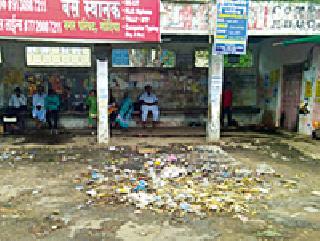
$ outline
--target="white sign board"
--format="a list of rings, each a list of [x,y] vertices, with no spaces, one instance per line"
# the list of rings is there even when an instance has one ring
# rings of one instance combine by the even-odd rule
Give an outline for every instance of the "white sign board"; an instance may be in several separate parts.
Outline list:
[[[50,67],[91,67],[91,47],[26,47],[26,58],[27,66]]]
[[[275,1],[253,2],[251,0],[249,8],[249,35],[311,35],[320,33],[320,4],[310,3],[307,2],[303,3],[279,2]]]

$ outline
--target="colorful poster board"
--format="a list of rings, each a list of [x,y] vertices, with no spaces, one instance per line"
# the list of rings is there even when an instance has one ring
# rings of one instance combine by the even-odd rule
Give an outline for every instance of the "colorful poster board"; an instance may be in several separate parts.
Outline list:
[[[176,57],[175,52],[167,50],[164,50],[161,52],[160,61],[162,65],[162,67],[167,68],[171,68],[175,67],[176,61]]]
[[[129,49],[112,49],[112,63],[113,67],[120,66],[129,66]]]
[[[217,54],[246,54],[246,49],[248,34],[248,18],[249,0],[217,0],[216,3],[217,12],[216,21],[214,51]]]
[[[176,63],[176,55],[174,51],[163,49],[164,50],[148,49],[112,49],[112,67],[156,67],[171,68],[175,67]]]
[[[224,61],[224,67],[227,68],[248,68],[253,67],[253,54],[251,50],[248,50],[245,55],[240,55],[239,57],[239,61],[236,63],[234,63],[230,62],[228,56],[225,56]],[[204,49],[202,50],[196,50],[195,53],[195,67],[198,68],[208,68],[209,64],[209,51],[208,49]]]
[[[209,51],[207,50],[195,50],[195,67],[198,68],[208,68],[209,64]]]
[[[91,47],[26,47],[26,60],[27,66],[42,67],[91,67]]]
[[[160,0],[67,0],[0,0],[0,36],[30,38],[81,39],[108,39],[134,41],[160,41]]]

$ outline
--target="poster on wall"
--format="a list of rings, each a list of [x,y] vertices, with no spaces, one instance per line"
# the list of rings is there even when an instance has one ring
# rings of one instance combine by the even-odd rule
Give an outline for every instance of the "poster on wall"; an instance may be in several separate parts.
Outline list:
[[[319,78],[316,82],[316,98],[320,98],[320,80]]]
[[[160,0],[125,0],[57,0],[0,0],[0,36],[10,37],[33,38],[76,39],[108,39],[134,41],[160,41]]]
[[[166,50],[162,50],[160,58],[160,60],[162,67],[167,68],[171,68],[175,67],[176,61],[176,56],[174,51]]]
[[[244,0],[240,1],[236,0],[217,0],[216,5],[217,10],[215,34],[214,52],[217,54],[246,54],[246,49],[248,34],[248,18],[249,0]]]
[[[312,82],[309,80],[308,79],[305,83],[305,98],[311,98],[312,96]]]
[[[253,54],[251,50],[247,50],[245,55],[238,55],[237,57],[237,61],[231,61],[231,60],[230,56],[225,56],[224,59],[224,67],[227,68],[249,68],[253,66]],[[198,68],[208,68],[209,64],[209,51],[208,49],[204,49],[202,50],[197,50],[196,49],[194,59],[195,57],[195,67]]]
[[[196,4],[186,3],[182,3],[162,2],[162,8],[163,10],[161,14],[161,32],[168,34],[170,33],[175,34],[179,33],[190,34],[200,34],[207,35],[210,27],[209,22],[209,14],[212,8],[212,5],[207,3]]]
[[[153,49],[112,49],[112,67],[158,67],[171,68],[175,67],[176,63],[176,55],[174,51],[164,49],[158,52]],[[158,65],[160,61],[160,66]]]
[[[207,50],[195,50],[195,67],[198,68],[208,68],[209,64],[209,51]]]

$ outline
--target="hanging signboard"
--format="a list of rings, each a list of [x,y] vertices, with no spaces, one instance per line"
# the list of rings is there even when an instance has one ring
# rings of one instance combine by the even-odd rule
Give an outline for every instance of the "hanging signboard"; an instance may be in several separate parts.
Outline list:
[[[26,62],[27,66],[46,67],[91,67],[91,47],[40,47],[38,46],[34,47],[28,46],[25,51],[26,57]]]
[[[214,52],[217,54],[245,54],[248,34],[248,18],[249,0],[217,0],[216,9],[217,7],[216,26],[215,37]]]
[[[250,1],[249,18],[249,35],[311,35],[320,34],[320,4],[307,2],[293,3],[289,1],[285,2],[271,1],[254,2]]]
[[[104,39],[138,41],[160,41],[160,0],[62,0],[0,0],[0,36],[10,37],[33,38],[93,39],[98,40]]]

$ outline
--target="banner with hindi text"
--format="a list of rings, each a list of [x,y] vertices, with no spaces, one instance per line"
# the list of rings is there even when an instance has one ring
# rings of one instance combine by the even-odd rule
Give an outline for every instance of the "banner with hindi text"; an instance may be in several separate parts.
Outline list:
[[[107,40],[146,41],[160,41],[160,0],[62,0],[0,0],[0,37],[40,38],[77,39]]]

